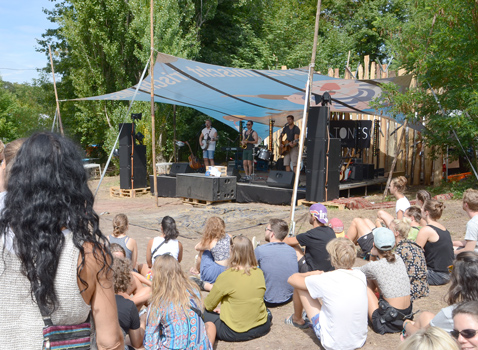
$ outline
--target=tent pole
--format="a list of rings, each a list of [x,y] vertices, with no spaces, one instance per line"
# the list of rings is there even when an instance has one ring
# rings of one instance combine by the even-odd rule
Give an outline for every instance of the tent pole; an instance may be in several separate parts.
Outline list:
[[[60,128],[61,135],[64,136],[63,126],[62,124],[60,112],[59,102],[58,98],[57,91],[55,76],[53,63],[51,49],[50,45],[48,45],[49,49],[49,52],[51,67],[53,79],[55,96],[56,102],[58,119]]]
[[[293,193],[291,201],[290,224],[290,228],[289,235],[295,235],[295,223],[294,219],[297,195],[297,191],[299,182],[300,170],[300,166],[302,159],[306,130],[309,107],[310,102],[311,88],[313,82],[313,78],[316,56],[316,51],[318,38],[319,22],[320,13],[321,5],[321,0],[318,0],[317,5],[317,9],[316,16],[314,37],[312,53],[311,62],[309,66],[309,75],[307,83],[305,99],[304,100],[304,107],[302,124],[302,128],[300,136],[299,148],[299,152],[296,169],[295,169],[295,175]]]
[[[151,0],[150,18],[150,22],[151,32],[150,30],[151,38],[151,54],[150,58],[151,64],[150,63],[151,88],[151,121],[152,129],[151,133],[152,141],[152,151],[153,173],[153,191],[155,198],[156,207],[158,207],[157,179],[156,154],[156,147],[155,123],[154,98],[154,68],[155,64],[154,59],[154,19],[153,21],[154,0]]]

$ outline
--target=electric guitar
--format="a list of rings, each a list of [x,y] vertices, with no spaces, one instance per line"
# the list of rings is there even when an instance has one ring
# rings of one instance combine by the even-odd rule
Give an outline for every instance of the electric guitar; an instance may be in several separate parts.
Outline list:
[[[351,171],[350,166],[351,161],[354,159],[355,153],[355,149],[353,149],[350,156],[350,157],[346,164],[345,162],[342,166],[340,173],[340,181],[345,181],[347,180],[349,176]]]
[[[299,139],[295,139],[297,140],[290,141],[290,142],[286,140],[282,141],[279,147],[279,153],[281,156],[284,155],[290,151],[292,147],[291,144],[294,144],[299,142]]]

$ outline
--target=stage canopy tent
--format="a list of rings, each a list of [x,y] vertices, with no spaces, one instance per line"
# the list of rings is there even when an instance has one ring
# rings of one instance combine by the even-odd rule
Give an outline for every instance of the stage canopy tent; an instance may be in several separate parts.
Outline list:
[[[240,120],[254,120],[254,128],[262,138],[268,136],[269,120],[273,118],[276,127],[282,127],[286,122],[286,117],[291,114],[298,120],[302,117],[306,84],[308,76],[308,69],[270,70],[238,69],[206,64],[159,53],[154,68],[154,88],[155,102],[191,107],[238,130]],[[393,78],[368,80],[351,80],[333,78],[315,73],[312,86],[312,94],[321,95],[328,91],[332,97],[331,111],[349,113],[378,114],[370,105],[370,102],[381,95],[382,91],[379,83],[394,82],[402,89],[408,88],[411,80],[410,75]],[[76,99],[79,100],[132,100],[137,85],[124,90],[100,96]],[[151,101],[151,80],[149,76],[142,81],[135,101]],[[311,106],[316,106],[314,97]],[[381,112],[387,117],[386,110]]]

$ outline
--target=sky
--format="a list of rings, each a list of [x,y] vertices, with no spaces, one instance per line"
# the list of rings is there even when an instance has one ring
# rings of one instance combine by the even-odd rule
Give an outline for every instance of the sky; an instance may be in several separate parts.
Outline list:
[[[0,75],[4,81],[23,83],[32,83],[32,78],[38,78],[39,75],[35,68],[42,68],[49,64],[48,57],[43,53],[38,52],[34,49],[38,46],[36,39],[41,39],[41,35],[49,28],[54,28],[55,25],[47,20],[46,15],[43,13],[42,8],[53,9],[54,3],[48,0],[21,0],[17,1],[7,0],[0,0]]]

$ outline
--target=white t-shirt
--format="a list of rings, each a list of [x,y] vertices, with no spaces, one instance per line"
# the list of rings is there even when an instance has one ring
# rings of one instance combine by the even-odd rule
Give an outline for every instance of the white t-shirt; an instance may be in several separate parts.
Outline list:
[[[472,241],[477,241],[477,246],[476,244],[475,249],[478,253],[478,215],[476,215],[470,219],[467,223],[466,225],[466,229],[465,240]]]
[[[406,197],[405,197],[398,199],[396,202],[396,213],[398,213],[398,211],[402,210],[403,214],[410,206],[410,203]]]
[[[176,260],[178,259],[179,249],[179,243],[177,239],[173,239],[165,243],[155,251],[153,256],[152,254],[152,263],[154,266],[155,258],[161,255],[169,254],[173,256]],[[151,249],[151,253],[164,241],[164,237],[160,237],[158,236],[154,238],[153,243]]]
[[[322,299],[322,307],[320,313],[319,319],[321,343],[326,350],[350,350],[362,347],[366,340],[368,323],[367,314],[368,310],[367,287],[366,278],[362,271],[356,270],[348,270],[340,269],[318,275],[313,275],[305,278],[305,283],[312,298],[318,299]]]
[[[207,140],[217,136],[217,130],[213,127],[209,128],[211,129],[204,128],[202,131],[203,136],[203,140]],[[209,145],[207,149],[209,151],[214,151],[216,146],[216,141],[209,141]]]

